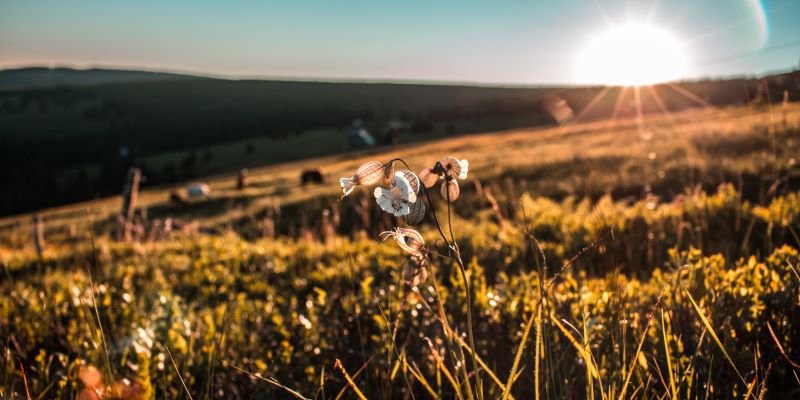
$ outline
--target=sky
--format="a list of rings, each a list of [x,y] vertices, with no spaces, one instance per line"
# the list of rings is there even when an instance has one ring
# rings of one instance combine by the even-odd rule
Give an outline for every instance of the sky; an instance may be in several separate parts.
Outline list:
[[[656,27],[679,42],[687,65],[675,79],[748,75],[798,68],[800,53],[800,0],[586,0],[518,1],[514,0],[370,1],[268,1],[246,0],[208,1],[123,1],[0,0],[0,69],[32,65],[124,68],[178,71],[219,76],[340,80],[465,82],[536,85],[589,83],[594,77],[583,74],[592,63],[583,49],[596,38],[616,27],[634,24]],[[624,50],[623,59],[641,50]]]

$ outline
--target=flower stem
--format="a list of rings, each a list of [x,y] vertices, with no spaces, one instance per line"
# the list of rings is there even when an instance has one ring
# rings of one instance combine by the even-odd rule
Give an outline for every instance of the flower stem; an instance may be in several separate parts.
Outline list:
[[[451,237],[451,250],[458,265],[465,288],[467,311],[467,326],[469,343],[472,349],[472,356],[471,358],[476,381],[476,391],[479,399],[483,400],[483,391],[482,382],[480,376],[480,372],[477,364],[478,350],[475,344],[473,329],[472,312],[471,286],[469,282],[464,264],[460,254],[460,251],[454,237],[454,233],[452,227],[451,219],[452,210],[451,212],[450,191],[446,189],[447,197],[447,209],[448,225]],[[444,184],[448,184],[447,179]]]
[[[477,363],[478,351],[475,344],[473,329],[471,288],[461,256],[459,248],[455,240],[452,224],[450,195],[450,191],[446,189],[447,195],[447,213],[448,227],[450,234],[450,241],[446,236],[438,219],[435,208],[428,190],[420,181],[420,189],[424,190],[436,226],[440,235],[447,245],[450,253],[450,258],[454,260],[458,265],[465,288],[467,308],[467,327],[469,344],[472,349],[472,364],[475,375],[476,385],[475,389],[479,400],[483,400],[483,390],[482,381],[480,377],[480,371]],[[406,168],[413,171],[411,167],[401,158],[396,158],[391,160],[384,165],[398,161],[402,163]],[[447,177],[443,184],[448,184]]]

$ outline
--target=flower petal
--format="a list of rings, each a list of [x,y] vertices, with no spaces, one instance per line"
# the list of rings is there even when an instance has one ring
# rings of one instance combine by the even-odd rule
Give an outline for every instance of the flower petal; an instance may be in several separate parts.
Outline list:
[[[393,201],[392,206],[394,210],[395,211],[391,212],[395,217],[402,217],[408,215],[410,212],[410,208],[408,203],[400,201],[401,202],[394,202]]]
[[[413,189],[410,183],[406,178],[404,173],[401,170],[395,173],[392,183],[393,188],[396,188],[399,192],[400,197],[405,201],[414,202],[416,201],[416,194]]]
[[[383,211],[388,212],[392,212],[392,202],[391,198],[387,195],[389,191],[381,187],[376,187],[373,193],[377,203]]]
[[[458,179],[462,179],[462,180],[467,178],[468,168],[469,170],[469,164],[468,160],[464,159],[459,161],[459,164],[461,168],[460,174],[458,175]]]
[[[339,181],[340,186],[342,190],[343,196],[347,196],[348,195],[354,190],[357,185],[353,179],[354,178],[340,178]]]
[[[453,180],[445,180],[441,186],[441,193],[442,197],[450,202],[453,202],[457,200],[460,194],[460,189],[458,184],[456,180],[452,179]]]
[[[404,199],[398,194],[396,190],[391,189],[387,189],[380,187],[375,187],[374,194],[377,203],[381,208],[382,210],[395,216],[403,216],[409,214],[410,208]]]
[[[370,185],[377,184],[381,179],[383,175],[383,165],[378,161],[370,161],[361,165],[357,170],[352,179],[360,185]]]

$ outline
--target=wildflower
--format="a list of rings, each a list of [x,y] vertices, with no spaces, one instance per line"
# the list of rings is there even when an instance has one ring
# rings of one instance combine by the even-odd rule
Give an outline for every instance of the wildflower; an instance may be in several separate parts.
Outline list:
[[[353,176],[349,178],[340,178],[339,182],[342,190],[342,197],[349,195],[357,186],[364,185],[370,185],[378,183],[383,178],[384,170],[384,166],[378,161],[370,161],[361,165]]]
[[[384,240],[390,237],[393,237],[401,249],[415,256],[424,255],[425,253],[425,245],[424,240],[420,233],[413,229],[403,228],[397,228],[392,231],[381,232],[380,237]]]
[[[420,172],[419,178],[427,189],[433,187],[440,178],[445,179],[441,187],[441,195],[446,199],[451,202],[455,201],[460,196],[460,189],[456,179],[466,179],[468,172],[469,164],[467,160],[459,160],[450,156],[445,156],[431,168],[427,168]]]
[[[399,171],[394,174],[389,188],[377,187],[374,191],[374,195],[378,204],[383,210],[396,216],[404,216],[410,213],[409,203],[415,203],[417,199],[415,188],[412,184],[406,177],[406,175],[403,171]],[[419,184],[414,178],[417,189]]]
[[[406,223],[413,225],[420,223],[425,215],[426,209],[423,200],[416,195],[416,201],[408,201],[409,209],[409,213],[404,216]],[[420,180],[416,174],[408,170],[400,171],[409,183],[412,190],[415,195],[419,194],[420,184],[421,186]]]

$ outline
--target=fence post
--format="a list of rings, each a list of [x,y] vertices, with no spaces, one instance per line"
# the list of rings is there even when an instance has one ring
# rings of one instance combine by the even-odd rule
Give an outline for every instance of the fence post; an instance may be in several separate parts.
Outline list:
[[[138,195],[139,185],[141,178],[141,169],[134,167],[128,169],[127,178],[123,190],[122,216],[123,222],[123,236],[125,240],[130,240],[130,232]]]
[[[41,260],[45,244],[44,238],[44,234],[43,219],[41,214],[36,214],[33,218],[33,227],[34,239],[37,255]]]
[[[245,188],[247,183],[246,180],[247,177],[249,172],[247,168],[244,168],[239,171],[237,178],[237,190],[241,191]]]
[[[787,131],[788,126],[786,125],[788,124],[787,117],[789,98],[789,94],[788,90],[784,90],[783,93],[782,105],[783,121],[783,132]]]

